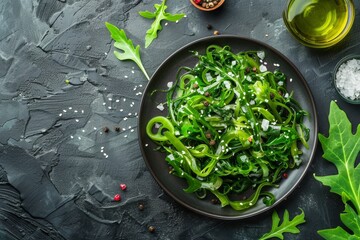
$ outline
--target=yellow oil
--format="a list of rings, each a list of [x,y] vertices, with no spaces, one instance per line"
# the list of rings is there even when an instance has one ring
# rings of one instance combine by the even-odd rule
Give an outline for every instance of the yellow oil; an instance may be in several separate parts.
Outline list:
[[[317,44],[318,43],[330,42],[342,33],[348,22],[349,14],[348,1],[344,0],[294,0],[289,3],[287,14],[287,25],[297,37],[306,42]]]

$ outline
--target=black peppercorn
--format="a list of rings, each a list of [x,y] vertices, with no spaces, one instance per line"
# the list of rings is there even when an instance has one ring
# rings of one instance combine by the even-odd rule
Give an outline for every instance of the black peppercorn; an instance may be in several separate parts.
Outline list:
[[[211,30],[213,28],[212,25],[208,24],[207,27],[208,30]]]
[[[216,142],[215,140],[211,140],[209,143],[209,145],[213,146],[217,143]]]
[[[116,127],[114,128],[116,132],[120,132],[121,128],[120,130],[120,127]]]
[[[152,233],[155,232],[155,227],[153,226],[149,226],[148,229],[148,231]]]
[[[108,127],[104,127],[103,130],[106,134],[107,133],[109,132],[109,128]]]
[[[138,206],[138,208],[141,212],[142,211],[144,210],[144,206],[141,202]]]
[[[206,138],[210,139],[212,136],[210,132],[207,132],[205,135]]]
[[[206,108],[207,107],[209,106],[209,102],[208,101],[204,101],[203,104]]]
[[[208,91],[204,93],[204,96],[209,97],[210,95],[210,93]]]

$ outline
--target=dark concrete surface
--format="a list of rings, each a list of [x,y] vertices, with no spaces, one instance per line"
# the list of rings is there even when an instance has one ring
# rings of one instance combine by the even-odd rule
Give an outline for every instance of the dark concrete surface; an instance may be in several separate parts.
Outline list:
[[[137,112],[147,80],[132,62],[120,62],[113,55],[112,42],[103,22],[108,21],[124,29],[135,44],[141,44],[143,63],[149,74],[153,73],[165,58],[185,44],[218,31],[222,34],[235,34],[260,40],[276,48],[290,59],[301,71],[313,92],[318,110],[320,133],[328,134],[327,116],[330,100],[337,100],[340,107],[346,111],[353,124],[359,124],[360,115],[359,106],[351,105],[338,98],[333,85],[331,73],[338,60],[350,53],[360,54],[360,42],[359,1],[355,2],[357,16],[353,27],[347,38],[338,45],[329,49],[317,50],[304,47],[291,37],[285,27],[281,17],[285,1],[262,0],[256,1],[227,0],[224,6],[216,12],[200,12],[187,1],[167,0],[168,11],[174,13],[183,12],[188,16],[177,23],[167,23],[149,48],[144,49],[144,35],[152,22],[139,16],[138,11],[153,10],[153,4],[161,1],[119,0],[1,0],[0,6],[0,239],[198,239],[256,239],[271,228],[271,212],[247,220],[227,221],[212,219],[194,213],[181,206],[165,194],[152,177],[146,167],[139,149],[137,137]],[[285,239],[320,239],[317,230],[340,225],[339,214],[343,209],[340,198],[334,195],[313,178],[313,173],[322,175],[334,173],[335,169],[321,158],[322,152],[320,146],[306,177],[288,199],[274,208],[282,215],[285,208],[290,211],[291,216],[304,210],[307,223],[300,226],[300,235],[287,235]],[[122,202],[113,202],[111,197],[120,192],[122,196]],[[119,183],[127,183],[127,190],[121,193],[119,189]],[[106,125],[111,131],[106,134],[101,131]],[[150,225],[156,228],[154,233],[147,232]],[[113,130],[117,125],[122,129],[120,133]],[[143,212],[138,209],[139,203],[144,205]],[[213,25],[213,31],[206,28],[208,24]],[[65,79],[70,79],[70,84],[65,84]]]

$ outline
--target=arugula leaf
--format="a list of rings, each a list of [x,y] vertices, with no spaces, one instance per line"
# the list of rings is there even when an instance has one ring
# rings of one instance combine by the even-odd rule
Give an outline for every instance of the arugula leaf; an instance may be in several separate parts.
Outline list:
[[[324,158],[336,166],[338,174],[326,176],[313,176],[324,185],[330,187],[330,191],[339,195],[345,205],[344,213],[341,214],[341,221],[352,231],[352,235],[341,227],[317,231],[324,239],[334,239],[335,235],[337,239],[360,239],[360,168],[359,163],[355,168],[355,162],[360,150],[360,123],[355,134],[352,133],[352,126],[345,112],[340,109],[335,102],[331,102],[330,108],[329,119],[330,126],[329,133],[329,138],[319,133],[319,139],[324,152],[323,157]]]
[[[140,55],[140,47],[138,44],[135,49],[132,40],[128,39],[124,30],[118,28],[114,25],[110,23],[106,22],[105,24],[107,28],[111,35],[111,38],[115,41],[114,46],[115,47],[123,51],[123,52],[114,51],[114,55],[120,60],[131,60],[135,62],[144,74],[149,81],[150,79],[142,63]]]
[[[276,211],[273,212],[272,217],[272,227],[270,232],[263,235],[259,240],[263,240],[268,239],[275,238],[275,237],[283,240],[284,238],[283,234],[286,233],[291,233],[296,234],[300,232],[300,231],[297,227],[297,225],[304,223],[305,223],[305,215],[303,211],[301,209],[301,214],[297,215],[291,220],[289,218],[289,213],[286,209],[284,212],[283,218],[283,222],[279,226],[280,220],[280,219]]]
[[[144,11],[140,11],[139,13],[142,17],[150,19],[156,18],[152,24],[150,29],[146,32],[145,41],[145,48],[146,48],[151,44],[153,40],[157,38],[157,32],[161,30],[162,30],[161,21],[163,20],[167,20],[173,22],[175,22],[179,20],[185,16],[185,14],[171,14],[164,11],[167,9],[166,3],[166,0],[163,0],[161,4],[155,4],[154,6],[156,10],[155,12]]]

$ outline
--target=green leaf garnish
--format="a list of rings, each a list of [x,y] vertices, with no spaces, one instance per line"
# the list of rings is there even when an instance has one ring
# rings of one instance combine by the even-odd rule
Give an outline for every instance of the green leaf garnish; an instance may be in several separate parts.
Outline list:
[[[151,44],[153,40],[157,38],[157,32],[161,30],[162,30],[161,21],[164,20],[175,22],[179,20],[185,16],[185,14],[171,14],[164,11],[167,9],[166,3],[166,0],[163,0],[161,4],[155,4],[154,6],[156,10],[155,12],[144,11],[140,11],[139,13],[142,17],[150,19],[156,18],[152,24],[150,29],[146,32],[145,43],[145,48],[146,48]]]
[[[341,216],[341,220],[348,229],[352,231],[352,233],[348,232],[341,227],[339,227],[332,229],[321,230],[317,232],[325,239],[360,239],[360,169],[359,164],[355,166],[355,162],[360,150],[360,123],[355,134],[352,133],[352,126],[345,112],[340,109],[335,102],[331,102],[330,108],[329,119],[330,126],[329,135],[326,139],[325,135],[319,134],[319,139],[324,152],[323,157],[324,158],[336,166],[338,174],[326,176],[315,176],[316,179],[326,186],[330,186],[330,191],[339,195],[345,205],[345,209]]]
[[[138,44],[135,49],[132,40],[128,39],[124,30],[118,28],[114,25],[110,23],[106,22],[105,24],[111,35],[111,38],[115,41],[114,46],[115,47],[123,51],[123,52],[114,51],[114,55],[120,60],[131,60],[135,62],[144,74],[149,81],[150,79],[142,63],[140,55],[140,47]]]
[[[286,209],[284,212],[283,218],[283,222],[279,225],[280,221],[280,219],[276,211],[273,212],[272,219],[272,227],[269,233],[264,234],[259,240],[262,240],[274,238],[284,239],[283,233],[291,233],[296,234],[300,232],[300,231],[297,227],[297,225],[304,223],[305,223],[305,218],[304,220],[305,215],[303,211],[301,209],[301,214],[297,215],[291,220],[289,218],[289,213]]]

